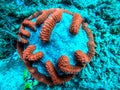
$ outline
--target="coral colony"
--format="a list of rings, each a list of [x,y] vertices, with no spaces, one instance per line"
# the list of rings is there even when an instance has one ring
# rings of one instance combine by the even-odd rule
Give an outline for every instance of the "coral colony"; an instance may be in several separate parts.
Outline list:
[[[90,62],[90,60],[95,54],[95,47],[94,38],[90,29],[89,29],[87,24],[83,19],[78,13],[73,13],[69,11],[57,8],[55,9],[54,8],[47,10],[39,11],[27,18],[23,21],[20,27],[19,33],[18,35],[20,39],[17,43],[17,48],[21,58],[24,62],[27,68],[33,77],[40,82],[45,83],[43,84],[53,85],[65,83],[67,81],[72,79],[81,69],[85,67],[86,64]]]

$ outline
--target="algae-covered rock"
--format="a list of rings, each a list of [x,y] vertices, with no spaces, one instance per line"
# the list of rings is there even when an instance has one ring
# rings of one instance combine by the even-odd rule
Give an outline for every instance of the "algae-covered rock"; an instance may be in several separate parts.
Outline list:
[[[46,5],[47,4],[55,3],[59,3],[63,1],[61,0],[40,0],[40,2]]]

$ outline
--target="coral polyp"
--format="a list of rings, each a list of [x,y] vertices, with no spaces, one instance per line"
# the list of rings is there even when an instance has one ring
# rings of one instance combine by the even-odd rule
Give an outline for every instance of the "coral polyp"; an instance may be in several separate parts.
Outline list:
[[[39,11],[24,20],[21,24],[20,30],[18,35],[20,39],[17,43],[17,48],[21,58],[24,62],[31,75],[40,82],[45,83],[43,84],[53,85],[65,83],[66,81],[70,80],[83,68],[84,68],[87,63],[89,63],[92,58],[95,54],[95,45],[93,35],[91,31],[88,27],[87,23],[85,23],[83,18],[77,13],[73,13],[69,11],[57,8],[53,9],[55,8],[47,10]]]

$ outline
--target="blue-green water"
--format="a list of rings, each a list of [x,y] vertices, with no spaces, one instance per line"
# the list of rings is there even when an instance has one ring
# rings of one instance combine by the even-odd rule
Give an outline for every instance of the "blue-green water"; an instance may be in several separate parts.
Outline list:
[[[89,64],[87,64],[85,68],[76,75],[73,79],[69,81],[64,84],[55,86],[50,86],[39,83],[39,85],[33,85],[33,90],[53,90],[60,89],[58,90],[64,89],[83,90],[94,90],[92,89],[112,90],[110,89],[116,90],[120,89],[120,36],[120,2],[117,0],[85,0],[55,0],[49,1],[51,0],[29,0],[31,1],[23,0],[10,0],[12,1],[6,0],[8,1],[1,0],[0,3],[0,56],[0,90],[24,90],[26,83],[31,82],[30,80],[26,81],[24,79],[25,72],[23,71],[26,69],[24,64],[20,58],[17,52],[16,48],[16,44],[17,34],[19,30],[19,27],[22,21],[27,17],[34,13],[38,10],[43,10],[51,8],[61,8],[69,10],[72,12],[76,12],[80,14],[89,25],[93,33],[96,45],[96,53],[94,57]],[[29,74],[27,78],[30,78]]]

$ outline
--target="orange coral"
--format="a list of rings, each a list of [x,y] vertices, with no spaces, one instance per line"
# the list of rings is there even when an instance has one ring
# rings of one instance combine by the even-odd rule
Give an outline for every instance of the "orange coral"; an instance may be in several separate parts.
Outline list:
[[[45,20],[44,24],[40,33],[40,37],[43,42],[48,42],[50,38],[50,33],[51,35],[52,30],[57,22],[60,21],[60,20],[62,16],[62,10],[57,9],[56,11],[51,14],[51,16],[50,16]]]
[[[88,24],[83,22],[82,25],[82,27],[86,32],[88,36],[89,40],[87,44],[89,49],[88,53],[87,54],[90,60],[95,54],[95,46],[94,39],[93,35],[91,31],[88,27]]]
[[[75,13],[74,15],[73,13],[73,18],[70,28],[70,33],[75,34],[77,34],[79,30],[80,26],[80,25],[82,22],[82,18],[79,14]]]
[[[53,83],[51,79],[51,78],[45,76],[38,72],[38,70],[34,67],[32,67],[32,62],[28,61],[29,60],[24,60],[24,62],[27,68],[33,77],[39,81],[39,82],[43,82],[44,84],[53,85]]]
[[[51,77],[51,78],[53,82],[53,84],[60,84],[65,82],[71,79],[72,77],[73,79],[74,74],[69,75],[65,76],[67,75],[60,76],[58,75],[52,63],[48,60],[46,63],[46,68]]]
[[[40,11],[35,12],[33,15],[32,15],[29,17],[28,18],[29,20],[33,20],[32,19],[37,17],[43,12]]]
[[[73,13],[67,10],[63,10],[63,12],[65,12],[69,14],[73,15]]]
[[[67,56],[64,55],[60,57],[58,61],[58,66],[60,70],[66,73],[73,74],[79,72],[82,68],[82,66],[78,65],[72,66],[71,64],[70,66],[69,60]]]
[[[29,25],[25,24],[29,22],[25,19],[22,23],[20,27],[20,31],[18,35],[19,38],[21,39],[18,41],[24,44],[27,44],[28,42],[28,40],[22,36],[30,37],[30,32],[24,29],[24,26],[29,26]],[[30,25],[30,27],[31,27],[31,26]]]
[[[88,57],[91,59],[95,54],[95,45],[94,41],[89,41],[88,44],[89,51],[88,52]]]
[[[76,59],[79,63],[80,65],[84,66],[85,64],[90,62],[90,61],[87,55],[82,52],[83,51],[77,50],[74,55]]]
[[[51,10],[47,10],[41,11],[41,15],[38,16],[36,20],[36,25],[38,26],[44,22],[47,18],[49,15],[49,14],[53,13],[56,9],[49,9]]]
[[[36,61],[40,59],[41,57],[42,59],[43,53],[42,52],[38,52],[34,54],[31,53],[35,50],[36,46],[32,45],[29,45],[23,52],[23,59],[31,61]]]
[[[31,21],[30,21],[27,19],[26,19],[21,23],[25,26],[28,27],[34,31],[35,31],[35,23]]]
[[[20,32],[19,33],[27,37],[31,36],[30,35],[30,32],[26,30],[25,30],[23,25],[21,25],[20,28]]]
[[[24,44],[18,41],[17,44],[17,49],[21,59],[23,60],[22,56],[23,56]]]
[[[46,18],[47,18],[49,14],[48,15],[47,11],[43,11],[41,12],[42,14],[41,15],[37,17],[36,22],[37,27],[38,26],[42,23],[43,23]]]
[[[24,43],[22,44],[27,44],[28,42],[29,41],[21,36],[23,35],[18,34],[19,39],[20,38],[19,42]]]
[[[35,13],[23,21],[20,27],[20,30],[18,35],[20,39],[17,43],[17,48],[21,58],[24,62],[27,68],[33,77],[39,81],[39,82],[43,82],[44,84],[53,85],[57,84],[61,84],[73,78],[77,72],[78,72],[87,64],[85,63],[89,63],[91,58],[95,55],[95,47],[94,38],[91,31],[88,27],[87,23],[84,23],[82,17],[78,14],[77,13],[73,14],[72,12],[66,10],[58,9],[59,8],[55,9],[53,7],[53,9],[41,11],[39,11]],[[56,69],[50,60],[47,61],[45,65],[46,69],[50,76],[51,77],[48,77],[44,75],[39,72],[38,72],[37,68],[33,67],[33,61],[37,61],[43,57],[43,53],[42,52],[38,52],[34,54],[33,55],[33,51],[37,48],[36,47],[35,45],[28,45],[27,49],[26,47],[25,49],[24,45],[29,43],[27,39],[28,38],[30,37],[30,32],[24,29],[24,27],[27,27],[35,31],[35,26],[38,26],[43,23],[42,29],[40,33],[40,37],[42,41],[46,42],[49,41],[50,37],[50,35],[56,23],[60,21],[62,17],[62,13],[64,12],[70,14],[73,16],[72,22],[70,28],[70,32],[73,34],[77,34],[79,30],[80,26],[81,22],[82,23],[82,27],[86,32],[89,39],[89,40],[87,43],[88,47],[88,51],[87,54],[79,50],[76,50],[74,54],[75,59],[77,62],[75,66],[70,65],[69,60],[67,56],[63,55],[58,59],[58,68],[65,74],[60,75],[58,74]],[[33,18],[37,18],[35,23],[31,21]]]

